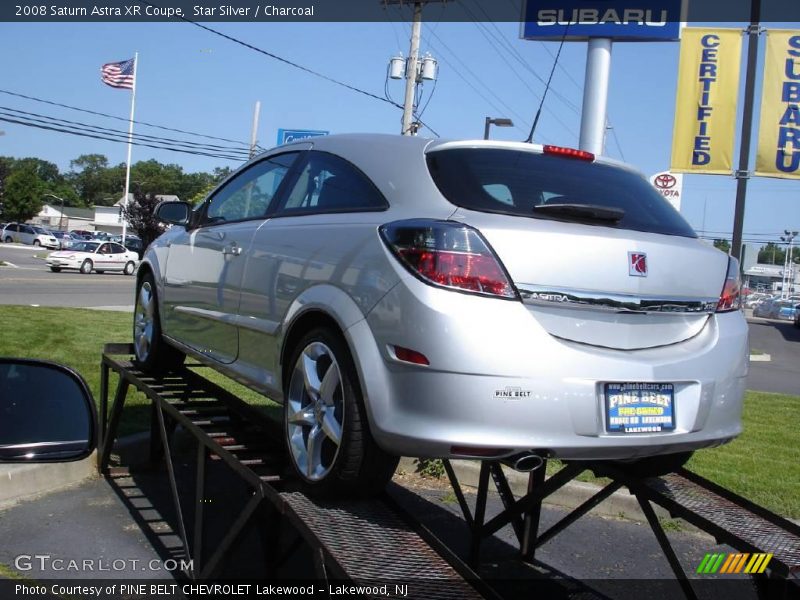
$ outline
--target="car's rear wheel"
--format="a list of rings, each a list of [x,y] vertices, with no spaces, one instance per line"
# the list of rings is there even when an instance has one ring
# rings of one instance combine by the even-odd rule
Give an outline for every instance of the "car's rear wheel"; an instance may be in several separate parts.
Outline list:
[[[185,357],[183,353],[166,343],[162,337],[155,284],[151,272],[143,276],[137,289],[133,325],[134,351],[137,363],[143,370],[154,373],[168,372],[177,369],[183,364]]]
[[[93,268],[93,264],[91,260],[89,259],[85,259],[81,265],[80,270],[81,274],[87,274],[91,273]]]
[[[288,452],[292,466],[311,492],[329,496],[359,496],[375,494],[382,491],[395,470],[398,460],[378,447],[370,434],[363,399],[351,354],[341,336],[327,328],[318,328],[309,332],[298,341],[291,350],[284,379],[284,420]]]
[[[125,275],[129,276],[133,274],[135,270],[135,264],[131,261],[129,261],[125,266],[123,271]]]

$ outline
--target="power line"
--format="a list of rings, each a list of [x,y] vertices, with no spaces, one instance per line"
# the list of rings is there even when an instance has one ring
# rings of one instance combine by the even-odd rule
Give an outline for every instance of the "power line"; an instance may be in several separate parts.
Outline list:
[[[6,112],[6,116],[24,116],[30,118],[30,120],[47,123],[58,123],[66,125],[75,125],[79,129],[83,129],[91,131],[106,132],[113,134],[123,134],[127,137],[127,133],[112,129],[81,122],[63,119],[37,113],[30,112],[3,106],[0,106],[0,111],[8,111],[18,114],[10,115]],[[166,142],[170,145],[183,146],[192,149],[197,149],[211,151],[219,151],[248,156],[248,150],[216,145],[202,144],[171,138],[166,138],[144,134],[134,133],[134,138],[157,142]]]
[[[1,93],[37,102],[86,113],[122,121],[129,123],[130,119],[92,110],[69,105],[28,95],[16,92],[0,89]],[[249,147],[245,142],[188,131],[159,125],[142,121],[136,121],[136,124],[174,132],[187,134],[214,140],[231,142]]]
[[[127,133],[120,133],[120,138],[112,137],[110,133],[104,135],[99,132],[93,133],[82,133],[75,129],[69,129],[53,125],[38,124],[24,117],[14,118],[7,116],[0,115],[0,121],[51,131],[65,133],[82,137],[121,143],[128,143],[128,138]],[[168,147],[163,145],[157,145],[140,141],[132,141],[132,145],[143,146],[163,150],[167,150],[189,154],[223,159],[241,162],[241,157],[230,156],[216,153],[197,151],[185,149]]]
[[[178,16],[178,18],[197,27],[268,57],[342,87],[373,99],[390,104],[398,108],[402,107],[386,98],[344,82],[309,68],[270,52],[227,34],[182,16]],[[145,0],[137,0],[140,4],[144,4],[156,8],[160,7]],[[421,125],[427,128],[433,133],[438,136],[432,128],[420,120]]]

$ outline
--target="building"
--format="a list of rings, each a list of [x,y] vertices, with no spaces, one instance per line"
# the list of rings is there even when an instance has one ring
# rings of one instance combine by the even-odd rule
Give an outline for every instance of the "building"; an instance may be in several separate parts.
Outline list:
[[[762,264],[755,264],[744,270],[743,275],[743,283],[744,287],[752,291],[775,293],[783,292],[782,288],[784,279],[784,265]],[[800,291],[800,269],[795,264],[791,271],[790,285],[787,290],[790,294]]]
[[[45,204],[37,215],[33,218],[32,222],[57,230],[76,230],[101,231],[116,235],[121,235],[123,226],[122,211],[123,199],[121,198],[112,206],[102,206],[96,205],[92,208],[58,207],[49,204]],[[175,195],[155,195],[159,200],[172,201],[180,199]],[[128,194],[129,201],[133,202],[133,193]]]

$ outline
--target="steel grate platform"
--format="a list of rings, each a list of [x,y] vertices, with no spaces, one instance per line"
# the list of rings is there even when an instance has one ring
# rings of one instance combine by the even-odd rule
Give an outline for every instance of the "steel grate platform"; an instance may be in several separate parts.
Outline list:
[[[649,499],[663,506],[678,516],[691,522],[699,520],[704,529],[717,536],[720,541],[730,543],[730,537],[734,537],[757,552],[770,553],[774,555],[770,564],[772,569],[783,567],[787,574],[800,572],[800,528],[788,521],[751,504],[745,500],[723,490],[716,490],[714,485],[687,471],[680,472],[643,480],[644,487],[650,490]]]
[[[324,548],[356,584],[372,585],[388,582],[389,597],[404,597],[401,593],[393,594],[394,585],[424,580],[424,589],[415,590],[426,599],[435,600],[482,598],[460,575],[393,511],[382,502],[370,501],[357,501],[335,504],[322,502],[297,492],[284,492],[279,495],[297,516],[303,521]],[[414,586],[409,586],[409,597],[414,597]]]

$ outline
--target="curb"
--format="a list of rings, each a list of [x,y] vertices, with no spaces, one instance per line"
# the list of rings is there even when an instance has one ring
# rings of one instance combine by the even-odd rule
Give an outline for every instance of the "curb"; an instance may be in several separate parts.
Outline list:
[[[72,487],[97,476],[97,454],[96,450],[86,458],[78,461],[29,464],[8,464],[0,465],[0,510],[8,508],[23,501],[31,500],[46,494]]]
[[[638,522],[647,522],[636,499],[632,494],[619,490],[591,510],[588,514],[606,517],[627,519]],[[571,509],[578,507],[602,489],[595,484],[577,481],[571,481],[556,492],[545,499],[544,504]],[[451,463],[461,485],[477,489],[480,467],[479,461],[451,460]],[[518,472],[502,464],[502,468],[515,495],[519,497],[527,493],[528,474]],[[398,468],[408,473],[416,472],[415,459],[402,457]],[[651,505],[659,519],[671,519],[669,513],[658,505]],[[494,490],[490,484],[490,493]]]

